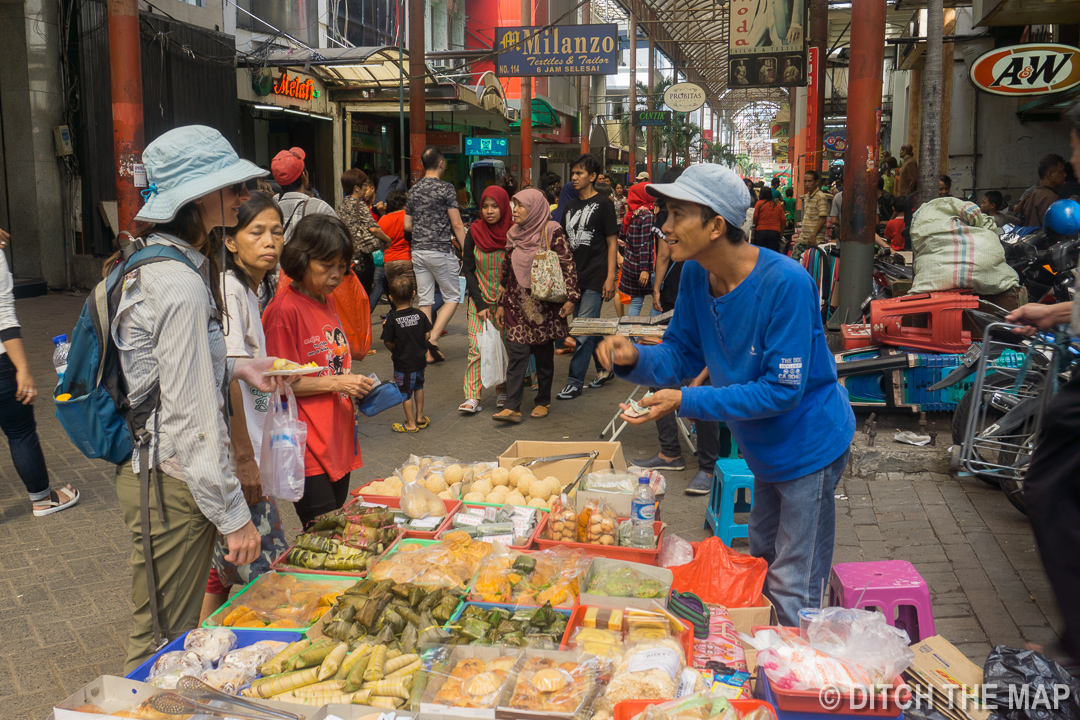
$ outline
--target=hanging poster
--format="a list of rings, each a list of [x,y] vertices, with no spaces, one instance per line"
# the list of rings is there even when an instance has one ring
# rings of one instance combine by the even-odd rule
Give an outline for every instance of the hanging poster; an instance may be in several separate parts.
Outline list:
[[[806,44],[807,0],[731,0],[729,6],[729,68],[728,87],[733,88],[805,86],[807,77]]]

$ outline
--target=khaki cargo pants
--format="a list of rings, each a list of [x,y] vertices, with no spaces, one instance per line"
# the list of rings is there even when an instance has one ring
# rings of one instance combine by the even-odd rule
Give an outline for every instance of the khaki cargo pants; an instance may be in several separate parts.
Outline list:
[[[161,483],[165,523],[161,522],[157,510],[157,494],[152,481],[150,495],[150,522],[152,538],[153,561],[157,576],[159,617],[163,633],[170,641],[186,630],[194,628],[198,622],[212,558],[216,529],[200,511],[186,483],[163,473]],[[125,522],[132,534],[132,597],[135,608],[133,615],[134,625],[130,638],[124,673],[130,673],[154,653],[153,630],[142,544],[139,479],[127,462],[117,468],[116,489]]]

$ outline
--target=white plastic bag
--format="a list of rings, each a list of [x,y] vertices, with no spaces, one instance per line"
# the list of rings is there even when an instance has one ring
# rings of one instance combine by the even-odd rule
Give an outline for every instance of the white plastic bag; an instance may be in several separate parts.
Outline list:
[[[508,363],[508,356],[500,333],[491,320],[486,320],[477,334],[477,340],[481,361],[481,381],[484,388],[488,388],[505,383]]]
[[[674,534],[666,534],[662,543],[658,558],[659,566],[664,567],[674,567],[683,565],[693,561],[694,553],[692,545],[687,541]]]
[[[887,684],[907,669],[914,659],[914,652],[909,646],[909,638],[904,630],[888,625],[883,614],[867,610],[836,607],[827,607],[816,613],[807,630],[807,637],[811,646],[830,655],[856,663],[870,672],[875,683]]]
[[[269,496],[292,502],[299,501],[303,495],[305,482],[305,456],[307,432],[306,424],[297,418],[296,399],[290,387],[286,385],[284,391],[277,390],[272,394],[265,422],[259,469],[264,493]]]

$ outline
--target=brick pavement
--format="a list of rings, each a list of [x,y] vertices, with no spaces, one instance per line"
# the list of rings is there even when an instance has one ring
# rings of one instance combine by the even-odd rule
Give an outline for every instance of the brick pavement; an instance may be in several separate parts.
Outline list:
[[[112,467],[85,459],[68,441],[53,414],[48,389],[53,381],[51,336],[70,331],[84,300],[82,295],[55,293],[16,303],[34,373],[44,396],[36,404],[40,435],[55,483],[73,482],[84,496],[78,507],[46,518],[34,518],[4,443],[0,443],[0,685],[2,717],[43,719],[53,704],[100,674],[120,674],[130,623],[130,535],[124,527],[112,483]],[[1061,623],[1027,523],[997,492],[976,480],[929,473],[879,473],[870,480],[845,478],[838,489],[835,561],[910,559],[930,583],[938,631],[980,664],[993,643],[1047,642]],[[459,313],[442,345],[450,360],[427,371],[428,410],[433,426],[416,436],[391,433],[392,412],[361,424],[365,468],[354,475],[353,484],[387,473],[409,453],[451,454],[466,460],[493,459],[515,439],[578,440],[595,439],[629,386],[616,382],[568,403],[556,401],[549,418],[512,427],[493,424],[486,415],[462,416],[455,409],[461,401],[461,360],[465,355],[464,314]],[[670,474],[671,488],[662,511],[671,531],[691,540],[705,538],[702,522],[706,497],[690,498],[680,492],[695,470],[692,457],[688,471]],[[630,426],[621,437],[627,458],[650,456],[656,449],[655,430]],[[390,376],[389,352],[382,350],[362,363],[364,371]],[[565,379],[569,358],[557,357],[556,392]],[[292,533],[299,527],[294,513],[283,504],[286,527]],[[736,549],[746,549],[745,541],[736,541]]]

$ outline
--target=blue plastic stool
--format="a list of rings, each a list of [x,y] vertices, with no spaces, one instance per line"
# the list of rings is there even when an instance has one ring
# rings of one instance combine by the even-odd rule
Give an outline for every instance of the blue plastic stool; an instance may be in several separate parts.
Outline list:
[[[751,510],[753,498],[754,477],[744,460],[735,458],[722,458],[717,461],[714,471],[709,506],[706,513],[705,529],[711,528],[714,534],[729,546],[734,539],[748,537],[748,525],[736,522],[733,516],[737,513],[746,513]]]

